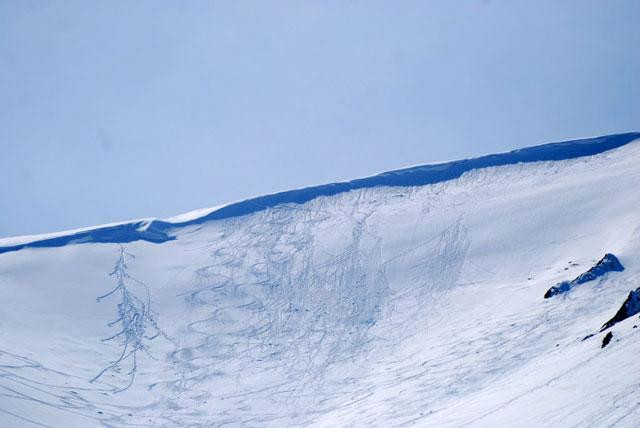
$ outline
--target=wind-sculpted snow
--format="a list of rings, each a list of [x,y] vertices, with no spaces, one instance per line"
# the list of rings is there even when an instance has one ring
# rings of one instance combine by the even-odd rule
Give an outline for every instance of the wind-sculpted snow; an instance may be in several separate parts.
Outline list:
[[[17,427],[160,427],[403,426],[634,427],[640,415],[640,343],[636,316],[620,320],[592,340],[581,340],[613,315],[640,278],[640,220],[637,216],[640,146],[632,144],[593,157],[475,169],[456,179],[422,186],[360,188],[299,203],[280,203],[246,215],[232,216],[173,229],[174,239],[159,245],[144,241],[31,248],[0,254],[0,426]],[[540,299],[547,286],[578,275],[597,262],[592,255],[614,252],[624,264],[624,271],[586,282],[561,299]],[[613,338],[603,350],[602,341],[611,330]]]
[[[46,248],[59,247],[71,244],[96,243],[127,243],[139,240],[156,243],[162,243],[175,239],[162,231],[150,226],[152,222],[146,221],[139,221],[131,223],[125,223],[85,230],[68,234],[63,233],[55,234],[57,236],[49,238],[39,239],[15,245],[0,246],[0,254],[7,252],[16,251],[25,248]]]
[[[127,243],[140,240],[155,243],[161,243],[175,239],[173,232],[177,229],[210,221],[247,215],[283,204],[302,204],[323,196],[331,196],[350,191],[384,186],[395,187],[420,186],[434,184],[459,178],[465,173],[479,169],[500,166],[547,161],[558,161],[594,155],[623,146],[640,138],[640,133],[626,133],[601,137],[547,144],[515,150],[505,153],[488,155],[476,158],[408,168],[387,172],[374,176],[343,182],[310,187],[262,196],[226,205],[205,215],[184,221],[176,222],[153,220],[124,223],[60,235],[49,238],[30,240],[13,245],[0,245],[0,253],[15,251],[25,248],[58,247],[69,244],[92,243]]]

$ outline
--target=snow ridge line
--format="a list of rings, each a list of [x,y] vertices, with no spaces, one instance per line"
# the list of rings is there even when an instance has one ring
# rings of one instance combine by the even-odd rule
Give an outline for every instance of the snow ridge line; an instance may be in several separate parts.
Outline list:
[[[180,222],[175,222],[160,220],[144,220],[99,227],[50,238],[38,239],[14,245],[0,246],[0,254],[30,248],[62,247],[68,244],[91,243],[126,243],[140,240],[155,243],[161,243],[177,239],[169,232],[178,228],[219,220],[252,214],[281,204],[302,204],[322,196],[331,196],[353,190],[385,186],[396,187],[420,186],[452,180],[471,170],[522,163],[565,160],[594,155],[618,148],[634,141],[640,139],[640,131],[599,137],[552,143],[515,150],[508,152],[436,164],[430,164],[391,171],[364,178],[298,189],[257,197],[226,205],[200,217]]]

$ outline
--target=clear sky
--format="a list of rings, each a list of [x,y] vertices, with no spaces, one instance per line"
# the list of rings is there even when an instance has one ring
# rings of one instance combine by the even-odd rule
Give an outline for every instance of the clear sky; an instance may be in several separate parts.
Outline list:
[[[511,1],[128,1],[78,1],[0,0],[0,236],[40,233],[142,217],[163,217],[265,193],[357,177],[414,164],[461,158],[563,139],[640,130],[640,1]]]

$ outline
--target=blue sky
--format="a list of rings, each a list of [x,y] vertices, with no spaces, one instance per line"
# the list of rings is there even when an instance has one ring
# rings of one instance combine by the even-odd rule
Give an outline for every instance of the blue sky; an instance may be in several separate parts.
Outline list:
[[[640,2],[636,1],[252,1],[137,1],[133,2],[4,0],[0,2],[0,236],[39,233],[142,217],[163,217],[256,195],[313,184],[352,178],[409,165],[461,158],[547,142],[640,129]]]

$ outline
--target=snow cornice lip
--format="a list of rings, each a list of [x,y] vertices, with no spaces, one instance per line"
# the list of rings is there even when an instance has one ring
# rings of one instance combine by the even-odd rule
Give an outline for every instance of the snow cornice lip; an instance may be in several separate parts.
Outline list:
[[[252,198],[232,203],[215,208],[203,215],[190,218],[186,216],[177,216],[181,221],[149,219],[126,222],[53,234],[27,237],[22,241],[18,238],[0,239],[0,254],[28,248],[58,247],[78,243],[126,243],[140,240],[155,243],[162,243],[176,239],[169,232],[173,229],[250,214],[283,204],[301,204],[322,196],[331,196],[353,190],[377,187],[399,187],[420,186],[452,180],[471,170],[522,163],[528,163],[544,161],[559,161],[594,155],[618,148],[640,138],[640,131],[620,134],[545,144],[474,158],[409,167],[349,181],[326,184],[291,190]]]

